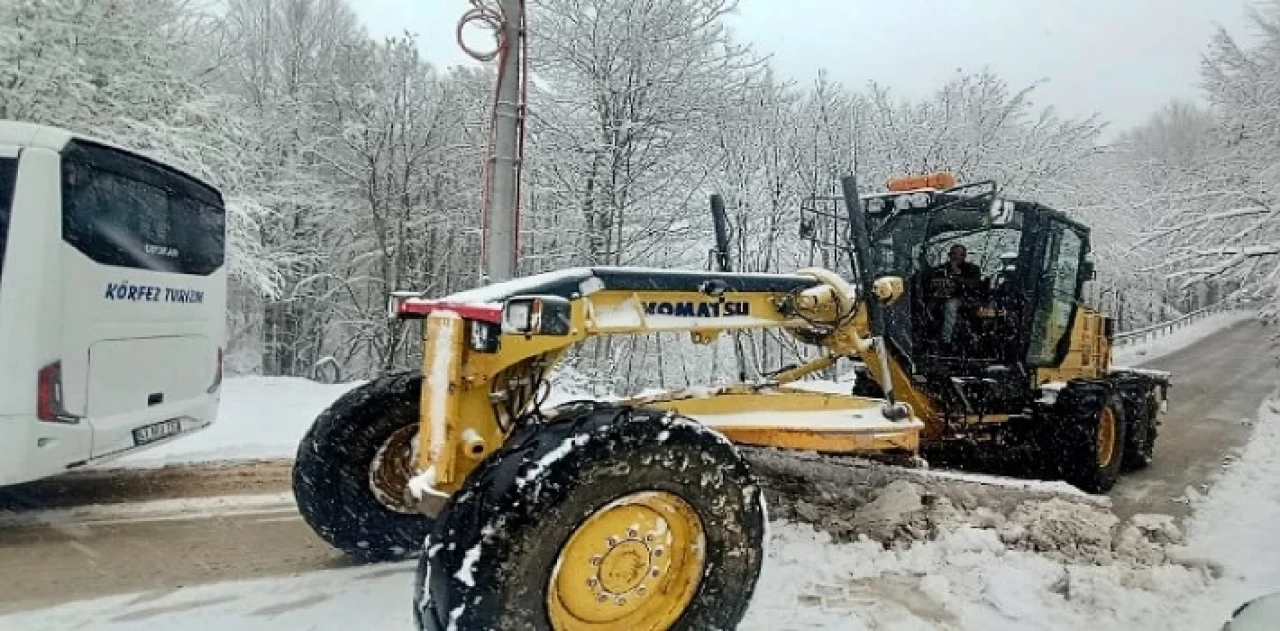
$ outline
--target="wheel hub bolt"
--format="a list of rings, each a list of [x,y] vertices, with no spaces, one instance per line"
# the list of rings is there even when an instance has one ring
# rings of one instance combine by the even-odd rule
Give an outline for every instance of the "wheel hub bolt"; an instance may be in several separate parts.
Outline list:
[[[618,596],[615,601],[618,606],[622,606],[625,605],[626,601],[625,597],[621,596]]]
[[[607,599],[607,596],[603,594],[599,594],[597,598],[598,602],[604,603]]]
[[[590,560],[591,565],[596,566],[600,566],[602,562],[603,557],[600,555],[594,555]]]
[[[586,582],[588,586],[593,588],[597,586],[599,582],[597,578],[593,577],[592,578],[588,578]]]
[[[637,537],[638,535],[638,530],[634,528],[630,528],[629,530],[628,528],[628,537],[633,539]]]
[[[661,573],[659,569],[655,567],[651,570],[650,575],[655,578],[659,577]]]
[[[653,554],[655,557],[659,557],[663,556],[664,552],[663,548],[659,547],[653,550]]]
[[[619,541],[618,537],[614,536],[610,536],[607,541],[607,542],[610,547],[614,547],[618,545]]]

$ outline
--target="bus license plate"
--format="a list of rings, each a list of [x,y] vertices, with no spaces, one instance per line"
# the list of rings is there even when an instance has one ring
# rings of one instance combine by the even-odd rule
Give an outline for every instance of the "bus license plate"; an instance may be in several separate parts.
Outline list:
[[[177,434],[181,432],[181,422],[176,419],[172,419],[134,429],[133,434],[135,446],[138,446],[157,441]]]

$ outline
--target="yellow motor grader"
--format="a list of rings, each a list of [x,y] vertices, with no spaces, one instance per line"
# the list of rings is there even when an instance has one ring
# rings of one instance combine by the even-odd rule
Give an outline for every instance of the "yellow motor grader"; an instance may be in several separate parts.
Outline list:
[[[423,320],[422,372],[388,376],[354,389],[323,413],[300,445],[294,472],[294,491],[305,522],[334,547],[363,560],[404,559],[420,552],[414,616],[420,629],[702,630],[735,628],[747,609],[762,565],[766,514],[762,492],[739,445],[840,454],[916,454],[923,444],[1028,444],[1063,478],[1091,492],[1106,492],[1124,465],[1140,466],[1150,459],[1169,376],[1110,367],[1111,320],[1080,304],[1083,284],[1092,277],[1088,229],[1044,205],[1000,198],[994,184],[958,186],[946,175],[891,181],[888,193],[860,197],[853,177],[843,180],[842,209],[811,207],[800,223],[805,237],[845,253],[855,284],[826,266],[775,274],[621,268],[570,269],[503,282],[437,299],[401,292],[390,297],[391,316]],[[593,336],[687,331],[700,344],[727,332],[781,329],[822,352],[809,363],[782,369],[767,379],[619,401],[580,401],[543,409],[549,374],[570,347]],[[843,359],[857,360],[862,371],[851,395],[823,393],[796,387],[793,383]],[[957,244],[965,245],[983,279],[961,292],[936,263]]]

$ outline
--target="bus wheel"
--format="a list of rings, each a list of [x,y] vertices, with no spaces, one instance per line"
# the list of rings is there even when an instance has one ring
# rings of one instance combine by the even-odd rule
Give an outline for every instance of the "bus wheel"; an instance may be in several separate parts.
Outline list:
[[[583,404],[557,413],[557,421],[494,455],[445,506],[419,563],[415,614],[420,629],[552,629],[560,631],[611,629],[733,629],[744,616],[762,566],[765,515],[761,491],[742,456],[721,435],[695,422],[658,410],[601,404]]]
[[[415,510],[404,494],[414,470],[414,453],[419,417],[421,374],[405,373],[381,378],[347,392],[319,416],[299,446],[293,472],[293,489],[301,516],[318,535],[339,550],[362,561],[373,562],[407,558],[417,552],[433,521]]]

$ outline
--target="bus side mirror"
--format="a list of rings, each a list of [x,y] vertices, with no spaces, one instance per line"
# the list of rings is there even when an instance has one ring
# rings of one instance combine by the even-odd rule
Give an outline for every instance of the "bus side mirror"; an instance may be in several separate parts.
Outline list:
[[[541,335],[564,336],[569,334],[571,327],[571,302],[563,297],[547,295],[541,296],[518,296],[507,300],[503,309],[502,326],[503,332],[525,335]]]
[[[1081,271],[1083,279],[1087,281],[1095,280],[1097,276],[1096,269],[1093,260],[1087,260],[1082,264]]]

